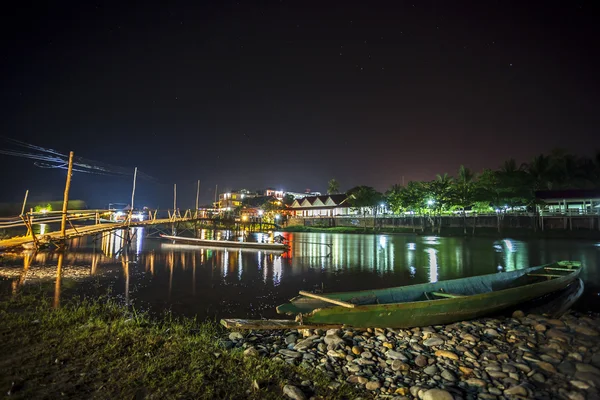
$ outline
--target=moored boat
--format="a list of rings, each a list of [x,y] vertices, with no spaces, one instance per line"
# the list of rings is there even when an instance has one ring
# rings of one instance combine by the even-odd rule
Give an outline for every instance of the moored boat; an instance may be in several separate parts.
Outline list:
[[[288,245],[281,243],[271,243],[249,242],[234,241],[222,240],[202,239],[178,236],[160,234],[161,238],[167,239],[177,243],[182,243],[191,244],[208,247],[221,247],[232,248],[253,249],[272,250],[285,251],[288,249]]]
[[[299,296],[277,307],[277,313],[295,316],[295,320],[275,320],[270,325],[301,328],[305,326],[333,325],[361,328],[371,327],[404,328],[445,324],[486,316],[515,306],[522,303],[562,290],[578,278],[581,268],[580,262],[572,261],[561,261],[551,264],[513,271],[416,285],[352,292],[342,292],[326,294],[317,294],[301,291]],[[239,328],[249,328],[269,325],[266,321],[236,320],[224,320],[222,325]]]

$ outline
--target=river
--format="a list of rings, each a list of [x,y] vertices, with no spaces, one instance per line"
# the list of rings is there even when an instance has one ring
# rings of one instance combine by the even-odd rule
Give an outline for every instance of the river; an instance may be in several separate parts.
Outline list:
[[[159,312],[170,310],[176,315],[196,316],[203,318],[241,317],[246,318],[276,317],[274,307],[297,295],[299,290],[347,291],[390,287],[509,271],[559,260],[580,260],[583,264],[582,277],[586,285],[585,293],[578,305],[579,309],[600,311],[600,244],[596,241],[549,239],[532,239],[528,240],[397,235],[302,233],[284,233],[292,248],[284,254],[250,250],[204,249],[196,246],[172,244],[146,235],[144,228],[136,228],[130,255],[121,254],[122,241],[121,232],[108,233],[100,240],[81,238],[72,242],[57,279],[57,253],[3,254],[0,258],[0,291],[15,293],[27,285],[45,284],[52,292],[57,305],[74,295],[99,296],[109,293],[141,309]]]

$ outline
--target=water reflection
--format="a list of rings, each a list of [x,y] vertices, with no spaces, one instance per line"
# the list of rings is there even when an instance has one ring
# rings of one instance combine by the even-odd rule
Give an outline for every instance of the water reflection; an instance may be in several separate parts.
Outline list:
[[[296,295],[301,290],[349,291],[405,285],[513,270],[560,259],[582,260],[584,267],[583,276],[590,294],[598,293],[600,250],[595,241],[558,241],[473,238],[441,238],[433,236],[422,237],[414,235],[355,235],[298,233],[284,234],[291,244],[290,250],[283,254],[263,250],[213,249],[187,245],[176,245],[157,240],[145,239],[143,230],[131,231],[128,239],[127,232],[119,231],[102,235],[97,240],[79,241],[66,253],[27,253],[4,256],[0,272],[0,287],[16,293],[26,283],[47,279],[54,284],[54,303],[58,306],[65,291],[78,290],[87,293],[105,294],[109,289],[130,304],[141,303],[157,311],[169,308],[178,313],[201,317],[275,317],[274,306]],[[129,250],[122,248],[128,241],[130,245]],[[66,281],[78,283],[67,286]]]

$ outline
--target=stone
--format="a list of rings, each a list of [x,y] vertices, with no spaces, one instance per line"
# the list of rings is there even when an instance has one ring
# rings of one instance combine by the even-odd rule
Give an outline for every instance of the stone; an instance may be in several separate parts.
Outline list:
[[[314,340],[310,338],[307,338],[300,341],[296,342],[294,346],[294,350],[305,350],[311,348],[315,346],[315,344]]]
[[[568,358],[575,361],[580,362],[584,361],[583,360],[583,356],[579,353],[574,352],[568,354],[567,357]]]
[[[546,380],[543,374],[539,373],[536,373],[532,376],[533,380],[534,380],[541,383],[544,383]]]
[[[593,373],[599,375],[600,375],[600,369],[592,365],[588,364],[580,363],[576,363],[576,371],[579,372],[586,372]]]
[[[506,373],[499,371],[487,371],[488,375],[493,378],[496,379],[502,379],[507,377],[508,376]]]
[[[566,342],[570,342],[572,338],[569,334],[565,332],[555,328],[551,328],[553,329],[547,330],[545,334],[547,338],[553,338],[562,341]]]
[[[574,375],[575,380],[584,381],[589,383],[591,382],[596,388],[600,388],[600,376],[596,374],[588,372],[583,372],[577,371]]]
[[[383,342],[383,347],[385,347],[389,349],[393,349],[393,347],[394,347],[392,343],[388,342]]]
[[[547,329],[545,325],[539,323],[534,326],[534,330],[538,332],[545,332]]]
[[[513,311],[512,318],[518,318],[516,319],[524,318],[525,316],[524,312],[520,310]]]
[[[428,375],[432,375],[430,376],[436,375],[439,371],[438,367],[436,365],[432,365],[427,367],[422,371],[424,372]]]
[[[410,370],[410,366],[407,364],[399,360],[394,360],[391,365],[392,370],[395,371],[406,371]]]
[[[423,345],[429,347],[435,346],[439,346],[444,344],[444,340],[440,338],[436,337],[432,337],[423,341]]]
[[[559,364],[557,368],[560,373],[568,376],[572,376],[576,371],[574,364],[568,361],[564,361]]]
[[[448,370],[444,370],[443,372],[442,370],[441,377],[444,379],[452,382],[457,381],[457,379],[455,375],[450,371]]]
[[[352,375],[350,375],[346,380],[347,382],[352,383],[364,384],[368,382],[368,379],[362,376]]]
[[[328,350],[327,353],[328,356],[334,358],[344,358],[347,356],[342,352],[341,352],[333,350]]]
[[[467,385],[472,386],[483,388],[487,386],[487,384],[484,380],[477,378],[470,378],[465,381]]]
[[[422,387],[418,386],[411,386],[409,389],[410,393],[413,397],[418,398],[418,394],[422,389]]]
[[[283,388],[283,394],[289,398],[293,400],[305,400],[307,399],[305,394],[298,387],[291,385],[285,385]]]
[[[388,350],[385,354],[387,358],[394,360],[408,361],[408,358],[402,353],[396,351],[390,350]]]
[[[491,337],[496,337],[501,335],[494,329],[490,328],[486,329],[485,328],[484,333],[485,335]]]
[[[557,373],[558,372],[554,366],[550,363],[543,361],[541,361],[537,363],[537,366],[541,369],[545,371],[553,373]]]
[[[297,335],[291,334],[285,337],[285,343],[289,345],[290,344],[295,344],[297,340]]]
[[[243,335],[239,332],[231,332],[229,335],[229,340],[230,340],[234,342],[238,341],[243,340]]]
[[[439,357],[448,358],[453,360],[457,360],[460,358],[455,353],[445,350],[438,350],[435,352],[435,356]]]
[[[473,373],[473,370],[474,369],[463,366],[459,366],[459,369],[463,374],[468,376],[469,375]]]
[[[369,359],[373,358],[373,354],[371,352],[367,351],[363,351],[360,355],[361,357],[365,359]]]
[[[426,357],[422,355],[418,355],[414,360],[416,365],[420,367],[423,367],[427,365],[428,363],[428,361]]]
[[[517,385],[504,390],[503,394],[506,396],[521,396],[526,397],[528,396],[528,392],[526,388],[520,385]]]
[[[355,372],[359,372],[361,369],[362,368],[358,365],[354,364],[351,364],[347,366],[348,371],[355,373]]]
[[[281,354],[285,357],[290,358],[298,358],[302,357],[302,353],[300,353],[296,351],[285,349],[280,349],[279,352]]]
[[[363,351],[363,349],[361,347],[357,346],[353,346],[352,349],[352,353],[356,355],[360,355]]]
[[[381,383],[378,381],[370,381],[366,383],[365,387],[367,390],[371,390],[373,391],[378,389],[381,387]]]
[[[460,336],[463,340],[468,341],[474,343],[478,342],[479,340],[477,337],[471,334],[467,333],[462,333]]]
[[[331,334],[326,336],[325,335],[324,342],[327,345],[332,345],[337,346],[337,345],[345,343],[343,339],[338,336],[334,334],[332,336]]]
[[[253,347],[250,347],[245,350],[244,350],[243,354],[244,356],[253,357],[259,356],[259,353],[257,349]]]
[[[599,352],[595,354],[594,354],[591,359],[591,364],[595,366],[600,368],[600,352]]]
[[[489,393],[495,396],[499,396],[502,395],[502,390],[498,389],[500,388],[493,387],[489,387],[488,390]]]
[[[451,393],[447,391],[442,389],[430,389],[426,391],[425,391],[422,397],[422,400],[453,400],[454,398]]]
[[[579,389],[586,390],[590,388],[590,385],[587,383],[583,381],[576,380],[572,380],[571,379],[570,384]]]

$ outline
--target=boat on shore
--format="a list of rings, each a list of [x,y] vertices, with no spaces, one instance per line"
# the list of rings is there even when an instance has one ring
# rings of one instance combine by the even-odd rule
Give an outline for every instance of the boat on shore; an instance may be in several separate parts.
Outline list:
[[[249,242],[234,241],[224,240],[202,239],[179,236],[166,235],[162,234],[159,236],[164,239],[170,240],[176,243],[191,244],[199,246],[208,247],[230,248],[243,249],[273,250],[285,252],[290,247],[283,243],[271,243]]]
[[[406,328],[446,324],[482,317],[502,311],[526,302],[564,289],[578,279],[581,269],[581,263],[574,261],[560,261],[555,263],[513,271],[437,282],[373,290],[319,294],[301,291],[299,296],[277,307],[277,313],[296,317],[295,320],[225,320],[221,322],[225,327],[244,329],[299,329],[320,326],[345,326],[359,328],[375,327],[388,328]]]

